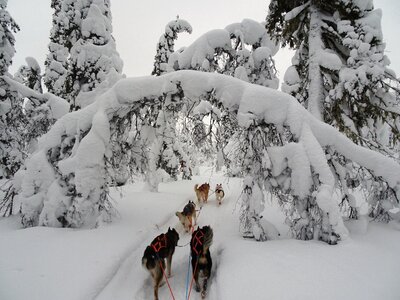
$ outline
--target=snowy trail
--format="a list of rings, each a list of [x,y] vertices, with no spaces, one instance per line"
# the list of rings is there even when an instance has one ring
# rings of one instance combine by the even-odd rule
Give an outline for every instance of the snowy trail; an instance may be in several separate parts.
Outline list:
[[[171,206],[170,211],[166,211],[166,216],[165,220],[158,230],[155,228],[149,231],[142,237],[140,242],[129,250],[130,251],[114,273],[110,274],[110,278],[106,284],[98,293],[94,298],[98,300],[115,299],[133,299],[137,300],[144,299],[152,299],[153,295],[152,281],[149,274],[141,267],[141,259],[145,248],[155,236],[166,231],[168,227],[175,227],[181,236],[178,245],[185,245],[187,246],[176,248],[172,263],[172,277],[168,279],[176,299],[185,299],[187,276],[190,252],[190,246],[186,245],[190,242],[191,234],[185,232],[175,216],[175,211],[181,210],[188,199],[195,200],[195,195],[193,189],[194,184],[210,180],[210,176],[199,176],[190,181],[185,182],[185,188],[181,191],[187,198],[177,207]],[[210,191],[210,198],[208,203],[201,209],[198,219],[198,226],[211,225],[214,231],[214,242],[210,249],[213,261],[213,265],[212,274],[208,286],[208,292],[207,299],[218,299],[219,295],[217,278],[219,261],[224,249],[224,235],[231,230],[234,219],[232,212],[240,189],[239,179],[228,183],[224,177],[213,175],[211,179],[211,189],[213,189],[217,181],[223,183],[226,194],[223,204],[219,207],[215,200],[215,195]],[[160,299],[172,299],[167,285],[164,280],[163,286],[159,288],[159,295]],[[190,299],[201,299],[200,295],[192,288]],[[189,287],[192,276],[192,272],[190,268],[189,281]]]
[[[0,219],[0,299],[15,300],[25,299],[38,300],[56,299],[61,300],[113,299],[146,300],[152,299],[152,284],[149,273],[141,267],[141,258],[145,248],[153,238],[171,226],[177,228],[180,235],[179,245],[184,245],[190,241],[190,234],[185,233],[174,213],[181,210],[190,198],[195,201],[194,184],[210,181],[211,187],[222,182],[227,196],[222,206],[217,206],[214,195],[210,195],[209,203],[202,209],[198,222],[200,226],[211,225],[214,231],[214,242],[210,249],[213,261],[212,274],[209,282],[207,300],[235,299],[352,300],[398,300],[400,292],[398,277],[400,244],[400,227],[398,223],[386,224],[377,224],[373,222],[347,222],[352,236],[333,247],[318,241],[302,241],[290,239],[287,234],[288,227],[278,204],[271,198],[267,199],[263,217],[277,227],[281,234],[281,239],[259,243],[240,237],[238,222],[239,207],[237,201],[241,191],[241,180],[236,178],[226,179],[209,171],[208,175],[196,177],[191,181],[178,181],[160,185],[160,193],[145,192],[140,183],[126,185],[120,190],[112,190],[112,196],[121,215],[120,219],[96,229],[80,229],[39,227],[22,229],[19,217]],[[186,280],[190,251],[189,246],[176,248],[172,264],[173,275],[170,281],[176,300],[185,298]],[[172,299],[166,284],[159,289],[160,299]],[[200,294],[192,290],[190,300],[200,300]]]

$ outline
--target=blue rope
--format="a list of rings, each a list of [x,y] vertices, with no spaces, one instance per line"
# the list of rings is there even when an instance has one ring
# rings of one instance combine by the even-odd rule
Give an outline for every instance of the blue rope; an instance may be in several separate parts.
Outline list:
[[[190,265],[190,255],[189,253],[189,258],[188,269],[187,273],[186,286],[186,290],[185,299],[187,300],[188,298],[188,291],[189,281]]]

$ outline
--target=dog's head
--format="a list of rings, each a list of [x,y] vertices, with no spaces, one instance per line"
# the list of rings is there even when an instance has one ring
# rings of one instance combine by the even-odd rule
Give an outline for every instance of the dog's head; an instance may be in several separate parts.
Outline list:
[[[222,184],[217,184],[216,186],[216,190],[222,190]]]
[[[191,219],[189,219],[189,217],[185,215],[181,212],[176,212],[176,216],[178,217],[180,222],[185,229],[187,233],[188,231],[188,229],[190,229],[192,225],[191,223]]]
[[[166,234],[168,238],[168,240],[172,242],[174,246],[176,246],[178,242],[179,238],[179,234],[178,233],[175,229],[176,228],[172,228],[172,230],[169,226],[167,233]]]
[[[189,200],[188,204],[186,204],[183,210],[183,214],[187,216],[191,214],[195,211],[196,205],[193,201]]]

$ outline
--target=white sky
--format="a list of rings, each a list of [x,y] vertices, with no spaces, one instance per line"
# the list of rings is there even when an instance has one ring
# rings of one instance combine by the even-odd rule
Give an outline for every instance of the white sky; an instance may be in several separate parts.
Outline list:
[[[111,0],[111,6],[113,17],[113,34],[116,40],[118,51],[124,62],[123,72],[128,76],[137,76],[150,75],[156,50],[156,45],[160,36],[164,31],[165,25],[177,16],[188,21],[193,27],[192,34],[183,33],[179,36],[175,49],[185,46],[207,31],[218,28],[223,28],[232,23],[239,22],[244,18],[249,18],[259,21],[264,21],[267,14],[268,0],[203,0],[199,1],[191,0],[150,0],[146,1],[130,0]],[[43,63],[46,57],[51,25],[52,10],[50,6],[50,0],[9,0],[7,9],[20,26],[21,30],[16,36],[16,52],[10,72],[14,73],[25,61],[25,57],[31,56],[37,59],[43,70]],[[382,22],[383,34],[386,45],[386,52],[392,63],[390,67],[400,76],[400,56],[398,52],[400,45],[399,31],[400,21],[398,14],[400,10],[400,0],[374,0],[375,8],[382,8],[383,12]],[[277,68],[282,78],[286,68],[290,65],[291,53],[286,49],[280,51],[275,57]]]

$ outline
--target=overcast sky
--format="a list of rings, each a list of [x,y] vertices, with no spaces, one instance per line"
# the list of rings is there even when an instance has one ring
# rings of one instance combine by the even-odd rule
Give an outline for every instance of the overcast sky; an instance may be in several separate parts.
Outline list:
[[[111,7],[113,19],[113,34],[116,40],[118,51],[124,62],[123,72],[128,76],[141,76],[150,74],[153,66],[156,44],[167,23],[178,15],[181,19],[185,19],[192,25],[193,31],[191,35],[184,33],[180,34],[175,49],[187,45],[196,38],[210,30],[218,28],[223,28],[232,23],[239,22],[244,18],[249,18],[259,21],[264,21],[267,14],[268,4],[267,0],[176,0],[149,0],[145,1],[131,0],[111,0]],[[43,70],[43,63],[46,57],[51,25],[52,10],[50,6],[50,0],[9,0],[7,9],[22,29],[16,36],[16,52],[10,72],[14,73],[25,61],[25,57],[31,56],[37,59]],[[386,53],[391,61],[391,67],[399,77],[400,73],[400,57],[399,53],[400,45],[400,0],[374,0],[374,8],[381,8],[383,12],[382,22],[383,34],[386,45]],[[274,57],[281,77],[290,64],[291,54],[287,49],[281,51]]]

